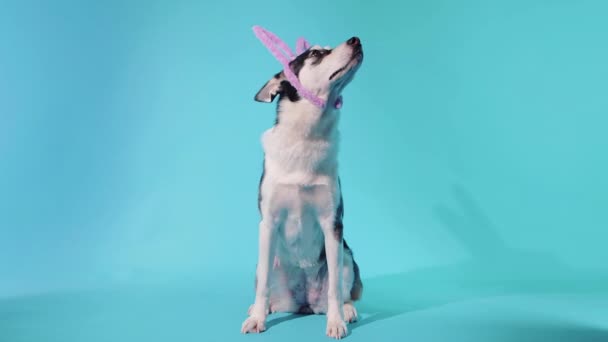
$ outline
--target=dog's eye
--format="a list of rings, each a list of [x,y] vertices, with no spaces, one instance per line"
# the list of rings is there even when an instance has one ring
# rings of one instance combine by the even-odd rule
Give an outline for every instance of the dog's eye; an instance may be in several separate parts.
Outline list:
[[[319,50],[312,50],[310,56],[313,57],[319,57],[321,54]]]

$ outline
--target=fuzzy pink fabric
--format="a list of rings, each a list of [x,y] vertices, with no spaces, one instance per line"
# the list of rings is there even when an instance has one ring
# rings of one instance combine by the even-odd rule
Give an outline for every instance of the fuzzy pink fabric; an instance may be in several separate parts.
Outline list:
[[[292,51],[289,46],[285,43],[273,33],[261,27],[256,25],[253,30],[258,39],[263,43],[279,62],[283,65],[286,78],[302,97],[307,99],[318,107],[321,108],[325,108],[326,104],[324,100],[316,96],[302,85],[297,77],[290,67],[289,64],[295,57],[308,49],[311,45],[303,38],[299,38],[296,45],[296,56]],[[340,96],[334,105],[335,108],[342,108],[342,97]]]
[[[298,55],[307,50],[310,46],[310,44],[305,40],[306,39],[302,37],[297,40],[296,48],[296,52]]]

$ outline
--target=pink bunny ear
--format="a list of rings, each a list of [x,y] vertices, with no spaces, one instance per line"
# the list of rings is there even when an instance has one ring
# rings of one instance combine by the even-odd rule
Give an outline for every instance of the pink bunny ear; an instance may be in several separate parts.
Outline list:
[[[273,33],[261,27],[262,26],[254,25],[253,28],[254,33],[279,61],[283,62],[286,60],[288,61],[294,59],[295,57],[292,51],[289,46]]]
[[[299,55],[303,52],[309,49],[310,45],[306,39],[302,37],[297,40],[296,49],[296,54]]]

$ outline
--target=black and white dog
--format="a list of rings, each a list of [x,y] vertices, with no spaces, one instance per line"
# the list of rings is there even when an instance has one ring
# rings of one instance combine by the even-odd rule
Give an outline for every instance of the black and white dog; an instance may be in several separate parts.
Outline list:
[[[322,109],[300,96],[281,71],[268,81],[254,97],[257,102],[271,102],[278,96],[276,124],[263,134],[264,168],[259,187],[259,209],[262,217],[259,226],[259,250],[256,277],[255,303],[249,308],[249,316],[242,325],[242,333],[264,331],[267,314],[274,312],[286,312],[327,314],[326,334],[336,339],[347,335],[346,323],[357,320],[357,313],[353,303],[361,297],[362,287],[358,268],[351,250],[343,238],[343,200],[338,170],[339,110],[330,105]],[[289,64],[303,86],[329,104],[335,103],[362,63],[363,53],[360,40],[355,36],[335,48],[314,46],[298,56]]]

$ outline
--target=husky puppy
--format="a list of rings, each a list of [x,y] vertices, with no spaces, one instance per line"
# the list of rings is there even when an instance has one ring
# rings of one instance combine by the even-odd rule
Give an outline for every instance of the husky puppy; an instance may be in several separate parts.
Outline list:
[[[362,296],[362,285],[358,267],[354,260],[352,251],[343,238],[343,220],[344,206],[338,170],[339,121],[341,93],[354,77],[364,58],[360,38],[352,37],[333,49],[313,46],[291,61],[290,66],[303,86],[328,104],[324,108],[320,108],[299,94],[297,89],[289,83],[283,72],[279,72],[264,85],[255,96],[255,101],[271,103],[278,95],[276,124],[262,135],[264,166],[259,186],[258,206],[261,214],[255,288],[255,299],[242,326],[243,333],[264,331],[267,314],[275,312],[327,314],[326,335],[335,338],[343,338],[347,333],[346,323],[357,320],[357,313],[353,303]]]

